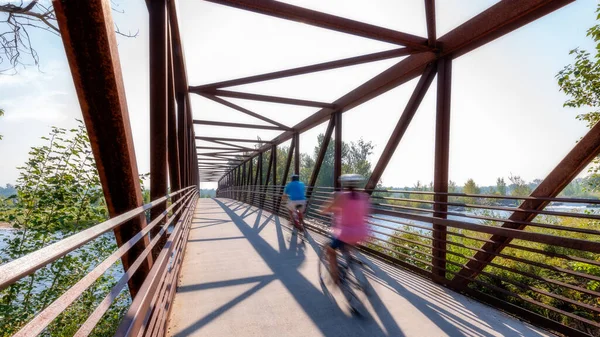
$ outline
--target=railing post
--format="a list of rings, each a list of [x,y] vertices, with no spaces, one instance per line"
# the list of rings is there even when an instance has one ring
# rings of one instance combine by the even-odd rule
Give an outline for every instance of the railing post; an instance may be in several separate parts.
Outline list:
[[[449,149],[450,131],[451,83],[451,71],[452,61],[449,57],[438,60],[437,95],[437,102],[436,125],[435,148],[434,189],[435,194],[434,197],[434,217],[438,218],[447,219],[447,207],[448,196],[444,193],[448,192]],[[436,224],[434,219],[433,228],[433,245],[432,243],[433,267],[432,272],[434,276],[433,279],[439,278],[438,281],[445,280],[446,276],[446,244],[447,230],[446,226]]]
[[[335,144],[334,153],[334,182],[333,182],[335,189],[339,191],[341,189],[341,185],[339,179],[342,173],[342,144],[343,146],[342,137],[342,115],[341,111],[337,111],[334,116],[335,120],[335,135],[334,146]]]

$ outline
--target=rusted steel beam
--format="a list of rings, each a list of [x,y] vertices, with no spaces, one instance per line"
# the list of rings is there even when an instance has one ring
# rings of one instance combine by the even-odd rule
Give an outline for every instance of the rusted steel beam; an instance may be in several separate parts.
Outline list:
[[[271,148],[272,150],[273,165],[272,166],[272,177],[273,185],[276,185],[277,181],[277,156],[278,154],[277,149],[277,145],[275,144],[273,144]]]
[[[333,61],[327,62],[285,70],[231,80],[213,83],[199,86],[191,86],[189,91],[198,90],[213,89],[259,82],[288,77],[340,68],[393,58],[404,56],[411,54],[411,50],[407,48],[401,48],[369,54]]]
[[[259,143],[264,143],[268,144],[272,143],[271,141],[259,140],[242,139],[232,138],[212,137],[203,137],[199,136],[195,139],[202,140],[216,140],[221,141],[240,142]]]
[[[110,2],[101,0],[77,1],[62,1],[54,0],[53,4],[63,43],[94,156],[109,214],[111,218],[143,205],[143,201],[129,118],[113,21],[110,15],[111,11]],[[114,230],[117,245],[121,246],[147,225],[143,214]],[[153,258],[149,257],[128,284],[132,296],[136,295],[150,269]],[[149,240],[145,238],[121,258],[126,271],[148,244]]]
[[[594,126],[574,147],[552,171],[548,175],[530,195],[532,197],[548,198],[555,197],[595,158],[600,154],[600,123]],[[512,239],[497,234],[488,239],[494,243],[485,243],[481,248],[482,252],[477,252],[474,256],[474,260],[468,262],[458,275],[471,278],[475,278],[494,257],[494,255],[503,250],[506,245],[510,243]],[[538,211],[543,209],[551,202],[547,200],[540,200],[530,199],[523,202],[519,207],[520,209]],[[532,221],[537,215],[537,213],[520,212],[515,212],[506,220],[513,221]],[[463,289],[470,283],[462,277],[457,276],[452,280],[451,285],[459,289]],[[527,225],[509,223],[505,223],[500,227],[510,229],[523,230]]]
[[[270,179],[272,170],[274,157],[274,152],[272,147],[270,156],[267,170],[267,174],[265,184],[265,186],[268,186],[269,184]]]
[[[213,94],[201,93],[197,93],[206,98],[226,106],[241,112],[245,114],[256,118],[264,121],[273,125],[278,126],[284,129],[289,129],[289,127],[285,125],[256,113],[230,102],[215,96]]]
[[[437,81],[437,102],[435,144],[434,183],[433,184],[434,192],[439,193],[434,196],[434,217],[446,219],[448,196],[444,193],[448,193],[449,167],[449,151],[451,112],[451,84],[452,80],[451,76],[452,62],[450,58],[446,58],[438,60],[437,65],[438,74]],[[447,230],[446,226],[440,225],[434,223],[432,232],[433,240],[432,244],[433,266],[438,267],[432,269],[434,276],[434,281],[446,281],[446,253],[447,249],[446,244]]]
[[[216,147],[200,146],[196,146],[196,149],[205,150],[224,150],[219,152],[222,153],[237,153],[246,151],[247,150],[234,148],[233,147],[229,148],[223,147]]]
[[[318,178],[319,172],[326,154],[333,132],[335,124],[335,117],[331,117],[324,135],[323,142],[319,151],[315,164],[310,180],[309,185],[314,187]],[[310,194],[312,191],[308,193]]]
[[[285,166],[280,186],[284,186],[287,182],[290,168],[293,156],[293,154],[295,147],[295,143],[296,139],[295,136],[292,140],[290,147],[288,149],[287,157]]]
[[[205,163],[205,161],[211,161],[228,162],[241,162],[241,160],[230,159],[220,158],[198,158],[199,163],[202,165],[205,165],[210,163]]]
[[[433,48],[436,46],[436,25],[435,4],[435,0],[425,0],[425,8],[427,27],[428,45]]]
[[[334,186],[336,190],[341,190],[341,185],[339,179],[342,174],[342,148],[343,144],[342,139],[342,112],[338,112],[334,115],[335,123],[335,128],[334,151]]]
[[[168,120],[167,113],[167,24],[166,0],[150,0],[149,5],[149,35],[150,41],[149,45],[150,99],[150,193],[151,200],[155,200],[163,196],[167,193],[168,178],[167,173],[168,166],[167,151],[168,146],[167,131]],[[166,209],[166,203],[157,206],[151,210],[151,217],[154,219]],[[166,240],[166,235],[155,247],[153,251],[153,257],[157,257]],[[157,227],[151,232],[152,236],[157,235],[161,228]]]
[[[299,133],[296,133],[295,138],[294,160],[294,174],[299,175],[300,173],[300,157],[299,138]]]
[[[276,130],[290,130],[276,126],[261,125],[251,124],[236,123],[228,122],[213,121],[201,120],[193,120],[193,123],[199,125],[203,125],[220,126],[225,127],[248,128],[253,129]]]
[[[181,186],[189,186],[187,178],[187,138],[187,126],[185,114],[186,114],[186,102],[184,94],[178,93],[176,94],[177,106],[177,129],[178,143],[180,166],[180,180]],[[176,74],[175,78],[180,77]]]
[[[188,88],[188,84],[185,60],[185,56],[183,50],[183,46],[181,40],[177,11],[177,0],[168,0],[168,16],[171,27],[172,45],[174,65],[174,69],[176,74],[175,83],[176,93],[183,95],[187,95]]]
[[[244,151],[255,151],[255,149],[238,145],[232,144],[217,140],[207,140],[205,141],[210,142],[221,145],[229,146],[232,148]]]
[[[206,0],[211,2],[281,18],[349,34],[355,35],[381,41],[410,47],[411,49],[424,51],[429,49],[426,44],[427,40],[421,37],[388,29],[332,15],[300,7],[287,4],[282,2],[270,1],[242,0]]]
[[[179,190],[181,187],[179,161],[179,152],[177,128],[177,119],[174,76],[173,61],[171,38],[171,29],[169,29],[168,39],[169,43],[168,54],[168,120],[168,152],[169,168],[170,190],[175,191]]]
[[[327,108],[334,109],[335,105],[329,103],[306,100],[294,99],[289,98],[265,95],[231,91],[223,90],[211,90],[206,92],[202,91],[194,90],[193,92],[199,94],[203,96],[208,95],[213,95],[223,97],[235,98],[249,100],[259,101],[292,105],[312,107],[323,108]]]
[[[235,154],[237,153],[244,152],[241,150],[239,151],[224,151],[214,152],[202,153],[198,153],[198,156],[202,155],[206,155],[211,156],[217,155],[224,156],[222,155],[231,156],[239,156]]]
[[[314,188],[323,162],[329,145],[334,128],[335,124],[335,117],[332,117],[329,122],[326,131],[324,135],[323,142],[320,149],[316,159],[312,174],[309,182],[309,186]],[[308,189],[306,200],[309,202],[312,195],[313,189]],[[305,213],[308,209],[308,204],[305,208]]]
[[[379,182],[379,181],[389,162],[394,154],[397,147],[422,101],[436,74],[434,65],[429,65],[421,77],[410,98],[404,110],[381,155],[370,176],[365,188],[370,195],[375,188]]]
[[[259,173],[258,174],[259,179],[258,184],[260,186],[264,185],[263,184],[263,154],[259,152],[258,159],[259,164],[258,169]]]
[[[198,154],[197,157],[199,159],[206,159],[213,158],[224,159],[228,159],[226,160],[232,159],[236,160],[237,159],[242,159],[250,157],[248,156],[233,156],[221,155],[215,154],[217,155]],[[204,156],[205,157],[200,157],[200,156]]]
[[[522,0],[520,1],[502,1],[494,5],[438,39],[438,41],[442,46],[443,52],[441,56],[446,56],[451,55],[452,59],[458,57],[502,36],[544,16],[576,0]]]
[[[521,1],[501,1],[438,39],[438,42],[442,48],[437,54],[426,52],[411,55],[340,98],[333,103],[339,110],[322,109],[291,128],[294,130],[285,132],[271,140],[277,144],[282,143],[292,138],[294,132],[303,132],[327,121],[329,117],[339,111],[345,112],[406,82],[420,75],[428,64],[439,58],[450,55],[454,58],[506,34],[575,0],[523,0]],[[265,151],[268,147],[264,147],[260,151]]]

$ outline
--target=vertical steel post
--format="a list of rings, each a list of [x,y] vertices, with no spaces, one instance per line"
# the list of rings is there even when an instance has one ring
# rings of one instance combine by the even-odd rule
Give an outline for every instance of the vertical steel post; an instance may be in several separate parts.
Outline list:
[[[169,169],[170,187],[171,191],[178,191],[181,187],[180,176],[177,125],[176,107],[175,96],[176,96],[175,89],[172,46],[171,37],[171,32],[169,28],[168,41],[169,41],[168,54],[168,151]]]
[[[277,193],[278,189],[277,178],[278,158],[277,160],[278,154],[278,152],[277,145],[273,144],[272,151],[273,160],[272,173],[272,185],[273,183],[272,192],[272,199],[275,200]]]
[[[334,116],[335,120],[335,135],[334,146],[335,144],[334,153],[334,185],[335,189],[339,191],[341,189],[341,185],[339,179],[342,173],[342,129],[342,115],[341,111],[337,111]]]
[[[149,35],[150,41],[149,45],[150,69],[150,190],[151,200],[155,200],[164,196],[167,192],[167,127],[168,123],[167,112],[167,23],[166,0],[150,0],[149,5]],[[151,215],[153,220],[166,209],[166,202],[152,208]],[[165,235],[153,249],[153,255],[157,256],[166,241]],[[160,226],[156,226],[151,232],[152,236],[157,235],[160,230]]]
[[[178,145],[180,165],[179,164],[180,174],[180,183],[181,187],[185,187],[189,186],[186,176],[187,169],[186,164],[187,152],[186,119],[185,115],[186,111],[186,101],[183,93],[177,93],[176,97],[177,103],[177,127]]]
[[[451,94],[451,71],[452,61],[449,57],[438,60],[437,95],[436,129],[435,144],[434,193],[434,217],[439,218],[446,219],[448,195],[439,193],[448,193],[449,150],[450,130]],[[445,279],[446,259],[446,246],[445,242],[447,234],[447,226],[439,225],[434,221],[433,226],[433,248],[432,252],[433,258],[433,271],[434,278]]]
[[[53,1],[57,21],[77,94],[100,180],[109,215],[114,217],[142,205],[143,201],[123,81],[110,5],[109,1],[98,0],[85,1]],[[140,215],[125,223],[114,230],[117,245],[121,246],[146,226],[145,216]],[[128,283],[131,296],[134,298],[149,273],[153,259],[149,255]],[[148,244],[150,240],[146,237],[122,256],[123,267],[126,271]]]
[[[299,175],[300,175],[300,159],[299,138],[299,133],[295,133],[294,138],[295,138],[294,161],[294,174]]]

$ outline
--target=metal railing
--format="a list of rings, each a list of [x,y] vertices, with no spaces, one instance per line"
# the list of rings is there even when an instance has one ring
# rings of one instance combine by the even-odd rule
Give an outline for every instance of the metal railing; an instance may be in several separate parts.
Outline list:
[[[94,283],[137,244],[148,237],[149,242],[92,313],[73,336],[87,336],[92,333],[95,327],[136,272],[152,255],[153,249],[162,241],[167,241],[162,247],[141,287],[137,292],[117,331],[116,336],[163,336],[166,331],[166,323],[176,287],[176,282],[198,194],[198,190],[194,185],[169,194],[161,198],[94,226],[46,247],[0,266],[0,290],[7,288],[29,275],[89,243],[158,205],[171,201],[170,205],[139,232],[132,237],[86,275],[35,316],[13,336],[34,336],[41,333]],[[151,236],[151,231],[159,228],[158,234]]]
[[[436,193],[425,191],[374,190],[371,197],[372,213],[368,220],[371,227],[369,239],[360,247],[363,251],[397,265],[548,329],[570,336],[600,336],[600,200],[588,199],[519,197],[495,195],[474,195],[458,193]],[[244,186],[225,188],[218,191],[218,197],[235,199],[261,208],[287,218],[288,214],[281,202],[283,186]],[[321,214],[317,210],[332,197],[333,188],[307,187],[309,198],[306,212],[307,226],[326,235],[331,219]],[[528,208],[524,205],[539,202],[549,203],[546,207]],[[436,201],[441,196],[445,202]]]

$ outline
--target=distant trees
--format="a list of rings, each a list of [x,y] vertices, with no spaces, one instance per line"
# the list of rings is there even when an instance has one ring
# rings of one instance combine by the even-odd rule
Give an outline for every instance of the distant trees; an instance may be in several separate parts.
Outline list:
[[[507,194],[507,186],[505,182],[503,177],[498,177],[500,178],[497,178],[496,187],[496,193],[503,196]]]
[[[480,189],[474,181],[472,178],[468,179],[464,186],[463,191],[464,193],[469,194],[478,194],[480,193]]]

